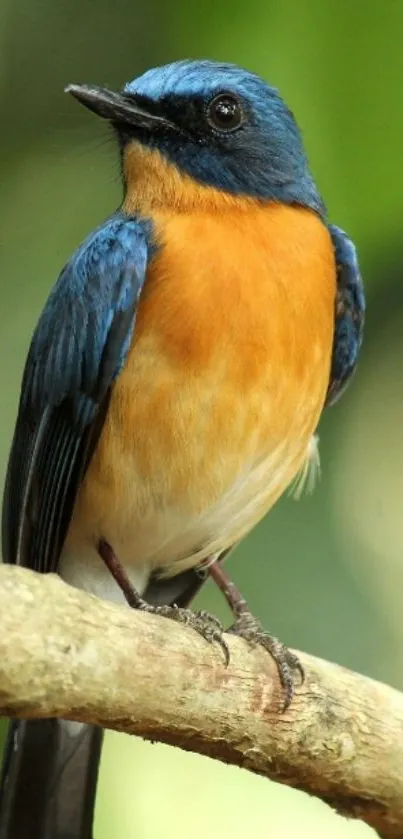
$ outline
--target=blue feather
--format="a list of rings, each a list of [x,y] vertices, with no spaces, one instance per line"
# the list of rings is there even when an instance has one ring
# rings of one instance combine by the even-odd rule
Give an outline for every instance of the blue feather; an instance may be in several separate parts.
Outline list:
[[[43,572],[55,571],[73,509],[76,494],[101,431],[107,408],[110,389],[124,364],[133,334],[137,303],[145,279],[148,262],[153,249],[151,223],[129,218],[119,211],[86,239],[63,270],[49,297],[33,337],[24,373],[18,418],[9,462],[3,508],[3,553],[5,561],[22,564]]]
[[[62,271],[48,299],[34,334],[25,369],[22,393],[22,404],[30,418],[40,415],[47,406],[57,406],[68,396],[77,410],[81,400],[93,404],[94,409],[122,368],[130,343],[133,332],[136,305],[144,280],[149,251],[150,231],[149,224],[128,218],[119,213],[113,216],[85,240]],[[113,324],[119,324],[118,340],[113,336],[113,346],[108,346],[111,341]],[[106,350],[110,356],[107,377],[104,372]]]
[[[354,244],[344,231],[334,225],[328,225],[335,250],[335,254],[337,274],[337,287],[335,309],[335,327],[332,356],[330,381],[325,405],[333,405],[344,391],[350,380],[355,370],[362,341],[365,312],[365,300],[364,289],[356,251]]]

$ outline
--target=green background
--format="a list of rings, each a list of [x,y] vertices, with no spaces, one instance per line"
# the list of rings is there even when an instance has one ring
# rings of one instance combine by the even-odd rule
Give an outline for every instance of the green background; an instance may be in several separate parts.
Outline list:
[[[324,415],[320,427],[322,479],[313,496],[295,502],[286,497],[228,561],[228,568],[263,623],[288,643],[403,688],[402,546],[403,448],[403,282],[402,277],[403,3],[337,0],[261,0],[191,3],[124,0],[0,0],[0,302],[0,354],[2,403],[0,413],[0,477],[4,472],[15,416],[21,372],[31,333],[50,287],[74,247],[120,200],[117,154],[107,128],[62,93],[66,83],[85,81],[118,86],[153,65],[187,56],[236,61],[260,73],[279,88],[294,111],[303,130],[314,173],[327,202],[332,220],[349,231],[358,245],[367,290],[368,310],[365,344],[357,377],[343,400]],[[178,836],[264,839],[372,836],[369,828],[340,819],[319,802],[241,771],[165,747],[111,733],[104,751],[96,817],[95,839],[170,839]],[[228,619],[220,597],[209,583],[197,603]]]

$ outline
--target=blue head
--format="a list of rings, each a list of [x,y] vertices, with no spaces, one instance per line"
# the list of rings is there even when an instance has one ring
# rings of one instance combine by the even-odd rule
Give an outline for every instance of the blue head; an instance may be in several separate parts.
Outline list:
[[[301,137],[296,121],[277,91],[256,75],[234,65],[203,61],[182,61],[153,69],[126,85],[122,93],[116,94],[101,88],[82,86],[70,86],[69,90],[85,105],[110,121],[117,131],[123,156],[133,143],[156,152],[199,184],[217,189],[229,194],[302,205],[323,214],[324,207],[310,172]]]

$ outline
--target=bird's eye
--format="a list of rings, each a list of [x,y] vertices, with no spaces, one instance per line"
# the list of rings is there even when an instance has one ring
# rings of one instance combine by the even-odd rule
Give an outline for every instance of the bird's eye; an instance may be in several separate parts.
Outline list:
[[[234,96],[225,93],[217,95],[208,105],[206,116],[208,121],[213,129],[223,132],[230,132],[239,128],[243,120],[243,114],[241,106],[239,102]]]

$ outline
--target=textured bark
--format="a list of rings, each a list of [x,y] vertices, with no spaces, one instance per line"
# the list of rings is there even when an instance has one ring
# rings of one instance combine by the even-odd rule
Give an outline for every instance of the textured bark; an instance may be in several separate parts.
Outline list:
[[[231,652],[231,663],[225,668],[221,649],[204,641],[194,631],[162,618],[138,613],[109,604],[71,588],[54,575],[42,576],[23,569],[0,566],[0,714],[27,718],[58,716],[92,723],[174,745],[232,763],[322,798],[340,813],[362,819],[375,828],[383,839],[403,836],[403,695],[384,685],[317,658],[300,653],[307,677],[285,715],[280,712],[282,698],[275,667],[269,655],[260,649],[251,650],[242,640],[227,636]]]

